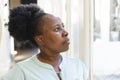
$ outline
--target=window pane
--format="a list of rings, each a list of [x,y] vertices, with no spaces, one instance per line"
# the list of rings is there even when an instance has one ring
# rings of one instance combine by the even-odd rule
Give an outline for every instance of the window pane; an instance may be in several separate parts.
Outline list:
[[[120,45],[120,41],[119,37],[120,35],[119,31],[120,21],[120,16],[119,18],[120,13],[120,9],[117,8],[120,8],[120,3],[119,5],[120,0],[95,0],[95,21],[94,32],[94,36],[93,53],[93,68],[94,80],[120,80],[120,62],[119,64],[120,58],[120,49],[119,51]]]

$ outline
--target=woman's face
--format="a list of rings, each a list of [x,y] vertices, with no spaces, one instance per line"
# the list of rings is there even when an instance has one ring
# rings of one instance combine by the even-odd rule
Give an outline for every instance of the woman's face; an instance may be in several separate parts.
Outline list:
[[[69,40],[67,36],[68,36],[68,32],[65,31],[64,26],[60,19],[59,18],[49,14],[48,14],[44,16],[43,15],[42,21],[43,19],[44,24],[42,28],[42,33],[41,38],[44,45],[43,46],[44,48],[50,51],[57,52],[62,52],[68,50],[69,46]]]

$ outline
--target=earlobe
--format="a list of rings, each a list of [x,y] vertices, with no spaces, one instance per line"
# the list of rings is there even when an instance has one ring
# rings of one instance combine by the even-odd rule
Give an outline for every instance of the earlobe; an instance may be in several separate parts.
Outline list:
[[[38,40],[41,41],[43,41],[43,39],[42,35],[40,36],[38,36]]]
[[[43,44],[43,38],[40,34],[39,36],[35,36],[34,38],[37,43],[37,44],[41,45],[39,44]]]
[[[42,39],[42,37],[40,36],[36,36],[34,37],[35,41],[41,41]]]
[[[37,40],[40,41],[42,40],[38,38]]]
[[[35,35],[34,39],[37,43],[38,41],[38,37],[36,36]]]

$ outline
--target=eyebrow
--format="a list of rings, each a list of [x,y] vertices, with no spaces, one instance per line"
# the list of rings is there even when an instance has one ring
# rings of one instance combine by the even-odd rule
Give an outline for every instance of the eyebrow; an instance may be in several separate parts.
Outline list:
[[[64,23],[60,23],[62,24],[55,24],[54,27],[57,26],[63,25],[62,26],[64,29]]]

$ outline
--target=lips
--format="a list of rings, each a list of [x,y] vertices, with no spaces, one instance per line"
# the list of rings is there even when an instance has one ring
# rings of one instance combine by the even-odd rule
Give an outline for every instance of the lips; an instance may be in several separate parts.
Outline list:
[[[64,43],[69,45],[70,43],[69,39],[68,38],[64,40],[66,41]]]

